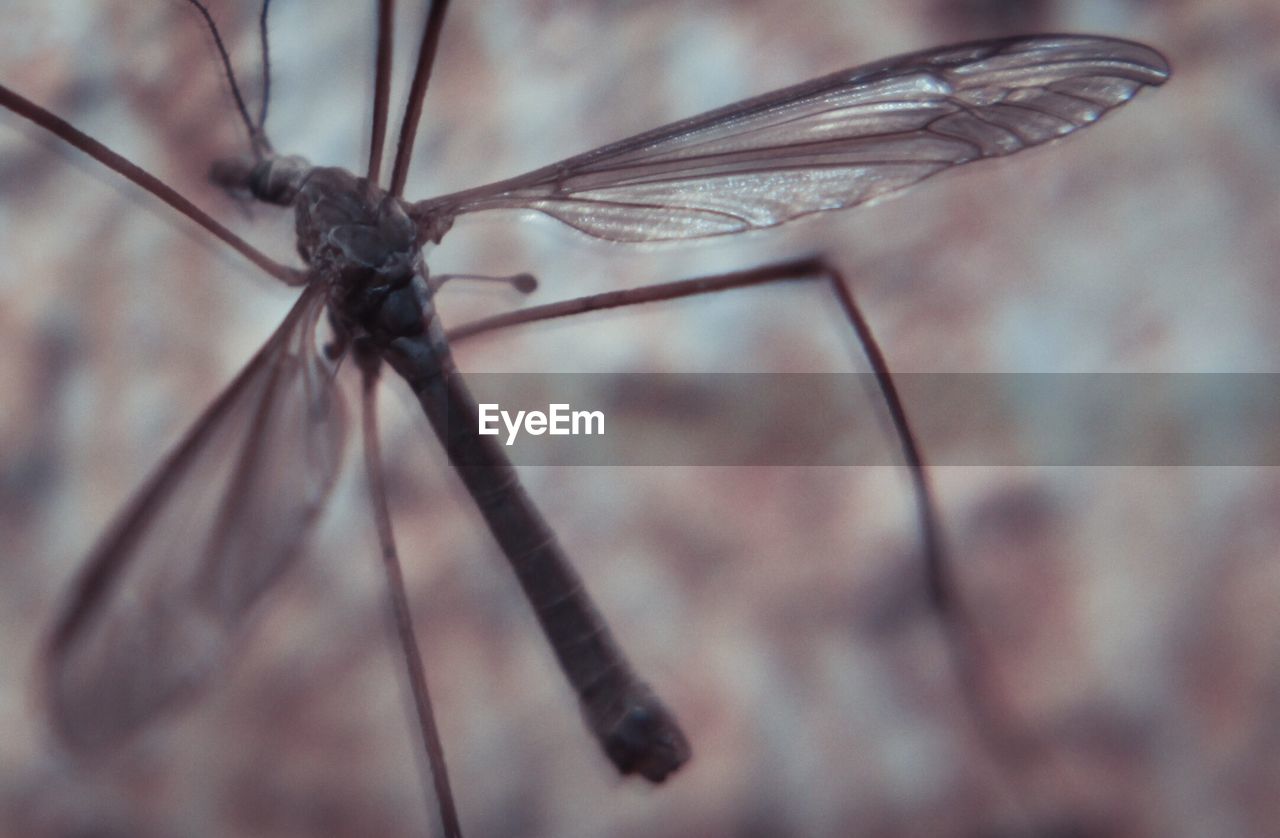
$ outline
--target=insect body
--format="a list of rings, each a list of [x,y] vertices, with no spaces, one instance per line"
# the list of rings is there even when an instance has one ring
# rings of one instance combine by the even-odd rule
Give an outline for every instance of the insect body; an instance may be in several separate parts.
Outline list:
[[[149,482],[92,556],[51,641],[48,668],[53,718],[68,744],[86,750],[108,746],[198,689],[227,651],[246,613],[289,567],[333,484],[346,432],[332,383],[339,360],[350,353],[371,387],[383,361],[408,383],[511,564],[582,706],[589,726],[619,770],[661,781],[685,761],[690,751],[673,717],[630,667],[499,445],[477,433],[477,408],[455,366],[432,300],[434,285],[423,260],[422,246],[442,239],[459,215],[496,208],[537,210],[598,239],[637,242],[729,235],[867,202],[969,161],[1002,156],[1070,134],[1168,77],[1168,65],[1156,51],[1132,42],[1089,36],[1042,36],[980,42],[931,50],[841,72],[651,131],[508,180],[421,202],[400,197],[420,98],[412,98],[389,190],[377,185],[389,45],[382,45],[370,178],[270,154],[255,128],[255,159],[215,166],[215,181],[266,202],[294,208],[304,272],[291,271],[258,254],[150,176],[14,92],[0,87],[0,103],[86,151],[187,214],[274,274],[306,288],[282,325]],[[664,294],[669,297],[830,270],[819,261],[764,267]],[[444,13],[438,3],[429,18],[415,96],[420,97]],[[327,310],[337,336],[326,352],[317,351],[315,328]],[[917,476],[924,510],[929,507],[918,453],[904,432],[904,451]],[[866,330],[846,289],[833,273],[833,285],[860,336]],[[378,472],[371,402],[365,403],[371,471]],[[936,601],[945,601],[937,559],[931,570]],[[411,631],[401,631],[411,669],[416,657]],[[394,554],[388,522],[381,522],[385,554]],[[877,374],[888,374],[877,352],[869,352]],[[928,522],[926,539],[936,547],[935,522]],[[593,306],[639,301],[641,294]]]

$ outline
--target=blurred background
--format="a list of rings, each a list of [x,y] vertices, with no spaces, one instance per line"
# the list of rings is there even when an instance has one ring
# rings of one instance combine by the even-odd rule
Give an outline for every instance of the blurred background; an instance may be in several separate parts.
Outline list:
[[[991,753],[961,695],[941,628],[922,600],[918,527],[902,468],[526,468],[523,475],[637,666],[685,722],[695,758],[661,789],[618,779],[595,746],[515,584],[407,394],[393,380],[384,388],[387,473],[423,649],[464,827],[480,836],[974,834],[1250,835],[1273,829],[1280,778],[1280,473],[1264,467],[947,467],[932,472],[957,579],[991,657],[981,676],[1001,722],[1037,744],[1015,764]],[[849,66],[953,41],[1044,31],[1094,32],[1144,40],[1171,58],[1174,79],[1068,141],[930,181],[894,200],[749,236],[692,245],[637,248],[598,243],[547,220],[498,213],[463,219],[428,259],[434,272],[536,273],[543,287],[530,301],[503,290],[447,287],[440,304],[448,323],[528,304],[823,252],[843,268],[897,372],[1275,372],[1280,328],[1280,50],[1280,9],[1267,2],[1008,1],[458,0],[449,15],[407,194],[421,198],[506,177],[693,113]],[[344,475],[298,569],[259,608],[237,653],[203,698],[96,764],[81,764],[56,748],[34,687],[41,644],[80,562],[138,484],[278,324],[293,297],[187,222],[39,131],[6,114],[0,133],[0,833],[16,835],[401,835],[430,829],[355,444]],[[209,161],[246,148],[208,34],[186,2],[11,2],[0,35],[0,80],[145,166],[281,260],[292,259],[291,218],[238,205],[203,182]],[[457,348],[462,369],[477,372],[840,372],[866,369],[826,290],[800,284],[636,309],[482,338]],[[272,13],[273,95],[268,129],[276,148],[359,170],[367,153],[373,9],[280,0]],[[259,77],[255,3],[211,3],[253,106]],[[408,8],[400,19],[396,102],[401,99],[424,11]],[[871,410],[846,420],[862,432],[882,420]],[[723,416],[712,431],[731,435],[740,417]]]

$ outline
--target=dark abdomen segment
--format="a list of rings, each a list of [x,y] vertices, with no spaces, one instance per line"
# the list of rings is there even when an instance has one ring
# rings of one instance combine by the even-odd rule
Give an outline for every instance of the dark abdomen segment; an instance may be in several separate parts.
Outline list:
[[[689,746],[673,715],[631,668],[548,524],[527,495],[496,437],[479,435],[477,404],[454,365],[438,331],[431,329],[424,335],[396,339],[384,357],[410,385],[459,474],[512,567],[570,683],[577,694],[590,727],[621,774],[635,773],[659,783],[689,759]]]

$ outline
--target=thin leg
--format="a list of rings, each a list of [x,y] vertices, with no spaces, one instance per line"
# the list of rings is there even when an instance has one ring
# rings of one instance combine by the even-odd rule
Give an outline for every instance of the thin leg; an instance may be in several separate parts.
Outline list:
[[[80,150],[141,188],[155,196],[233,248],[270,275],[290,285],[302,285],[307,281],[304,273],[276,262],[250,245],[158,178],[55,115],[8,88],[0,84],[0,106],[33,123]]]
[[[384,482],[382,478],[380,446],[377,430],[376,405],[376,388],[378,377],[378,361],[376,357],[362,357],[357,353],[363,374],[362,407],[362,426],[366,465],[384,569],[386,573],[392,614],[410,682],[422,741],[445,835],[449,838],[461,837],[461,829],[448,777],[444,755],[427,686],[425,672],[412,622],[412,616],[394,538]]]
[[[609,292],[541,305],[476,320],[448,330],[447,338],[453,343],[485,333],[521,324],[582,314],[600,310],[682,298],[719,291],[777,282],[800,281],[836,277],[835,272],[820,258],[811,257],[781,262],[737,272],[683,280]]]
[[[807,257],[736,272],[608,292],[514,311],[467,323],[448,331],[447,336],[451,343],[511,326],[582,314],[599,310],[668,300],[776,282],[826,280],[851,324],[874,374],[878,387],[890,413],[891,420],[911,476],[921,523],[921,536],[929,598],[940,614],[951,614],[957,610],[957,599],[947,562],[935,503],[920,449],[885,358],[866,320],[837,269],[821,257]]]
[[[370,151],[367,178],[373,185],[379,182],[385,139],[389,107],[390,83],[392,64],[395,4],[393,0],[379,0],[377,22],[377,47],[373,114],[371,130]]]
[[[402,194],[411,160],[415,138],[422,111],[426,91],[437,50],[445,15],[449,0],[433,0],[424,29],[414,76],[411,84],[408,103],[401,127],[391,181],[388,191],[390,195],[398,197]]]
[[[972,619],[958,593],[944,541],[937,506],[922,454],[889,367],[872,331],[838,269],[822,257],[804,257],[741,271],[602,293],[523,309],[462,324],[448,332],[449,341],[455,342],[511,326],[576,315],[600,310],[675,299],[778,282],[826,280],[855,332],[889,412],[894,431],[910,475],[919,521],[926,594],[943,627],[957,679],[979,734],[1006,765],[1022,761],[1030,744],[1025,734],[1015,729],[1006,705],[984,675],[992,670]]]

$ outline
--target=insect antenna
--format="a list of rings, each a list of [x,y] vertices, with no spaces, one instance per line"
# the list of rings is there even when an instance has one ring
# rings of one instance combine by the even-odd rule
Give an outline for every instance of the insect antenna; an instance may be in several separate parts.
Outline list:
[[[259,20],[259,35],[262,79],[260,108],[256,122],[257,133],[269,152],[270,149],[269,141],[266,139],[265,126],[269,106],[271,87],[270,55],[268,31],[268,20],[270,0],[263,0]]]
[[[434,0],[430,8],[418,54],[418,59],[400,132],[390,185],[387,191],[393,196],[400,196],[403,191],[412,155],[412,150],[423,107],[423,103],[434,60],[438,50],[439,40],[449,0]]]
[[[201,0],[187,0],[199,12],[212,36],[239,114],[249,133],[252,148],[255,158],[260,160],[272,150],[260,123],[256,125],[250,116],[230,61],[229,55],[220,32],[210,12]],[[264,122],[266,113],[267,73],[266,19],[269,0],[265,0],[260,20],[260,30],[262,34],[262,48],[264,64],[264,97],[260,117]]]

